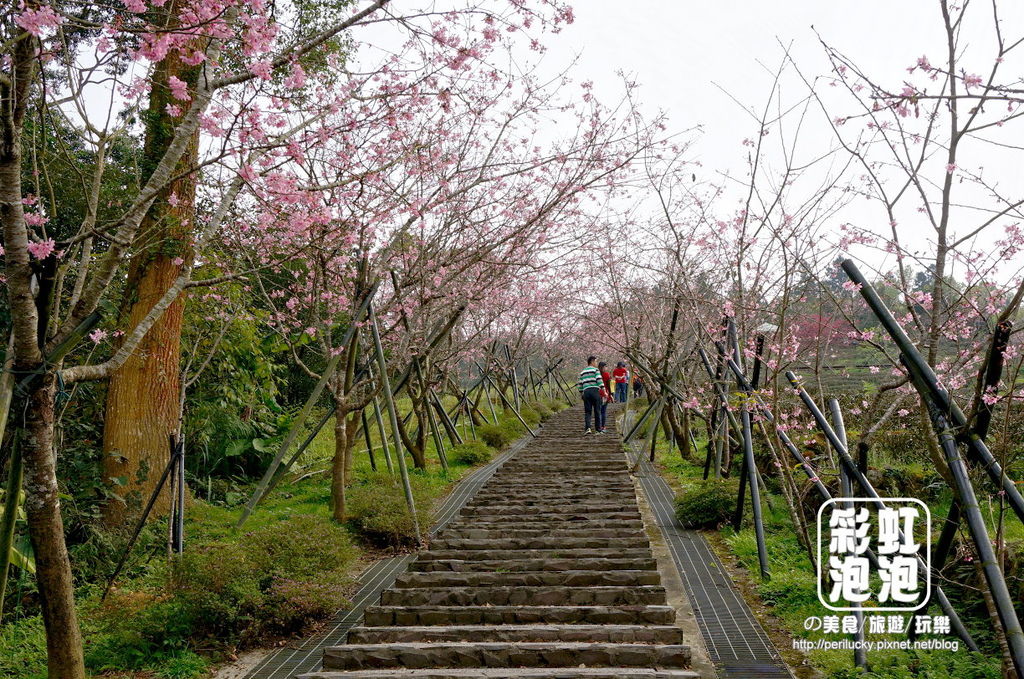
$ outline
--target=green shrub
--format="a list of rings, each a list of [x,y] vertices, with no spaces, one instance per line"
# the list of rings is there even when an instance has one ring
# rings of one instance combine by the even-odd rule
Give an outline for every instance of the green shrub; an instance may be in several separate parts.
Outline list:
[[[46,660],[46,643],[44,627],[40,616],[36,615],[18,619],[5,619],[0,628],[0,677],[17,677],[25,679],[47,679]],[[88,625],[88,618],[83,622]]]
[[[117,597],[104,613],[112,632],[91,643],[87,660],[91,668],[148,670],[160,676],[181,677],[203,676],[199,669],[189,675],[199,662],[190,649],[215,645],[250,647],[268,635],[281,636],[302,633],[317,621],[325,619],[345,605],[344,589],[350,581],[349,570],[358,554],[345,529],[319,516],[299,515],[261,526],[228,542],[211,543],[188,551],[174,564],[171,574],[171,594],[162,598],[146,597],[129,591]]]
[[[520,409],[520,413],[525,421],[532,427],[539,425],[541,421],[541,414],[531,406],[525,403]],[[515,420],[515,421],[521,425],[513,413],[512,416]]]
[[[543,401],[532,401],[528,404],[533,410],[537,412],[540,417],[541,421],[545,421],[551,417],[553,413],[552,409]]]
[[[499,419],[499,423],[511,436],[510,442],[527,432],[521,421],[516,417],[514,413],[506,412],[503,418]]]
[[[470,466],[484,463],[489,461],[495,453],[495,449],[480,441],[469,441],[452,447],[448,453],[448,457],[451,462]]]
[[[407,508],[403,487],[398,478],[383,472],[368,475],[362,484],[354,486],[349,490],[347,500],[353,529],[363,539],[373,544],[383,546],[399,546],[415,544],[415,525]],[[432,521],[433,492],[427,480],[418,474],[413,473],[409,476],[421,530],[426,530]]]
[[[560,412],[566,408],[569,407],[566,401],[562,398],[550,398],[545,401],[548,408],[554,413]]]
[[[707,528],[714,527],[729,519],[735,509],[738,487],[736,482],[728,479],[711,479],[706,481],[698,482],[688,487],[676,501],[676,516],[686,528]]]
[[[518,436],[505,427],[500,424],[487,423],[476,428],[477,434],[483,442],[492,448],[499,450],[505,448]]]

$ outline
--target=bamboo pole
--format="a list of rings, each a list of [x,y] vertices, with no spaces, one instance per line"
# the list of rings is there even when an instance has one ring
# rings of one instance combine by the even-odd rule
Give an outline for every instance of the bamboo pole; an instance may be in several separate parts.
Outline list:
[[[987,583],[1010,650],[1012,661],[1018,675],[1024,678],[1024,635],[1002,570],[999,565],[966,465],[959,454],[958,446],[944,414],[933,403],[929,403],[930,414],[939,436],[941,446],[952,475],[960,506],[979,557],[983,573]]]
[[[752,509],[754,517],[755,535],[757,543],[760,572],[762,580],[770,580],[770,572],[768,564],[764,533],[762,510],[760,500],[760,491],[758,475],[753,453],[751,424],[748,406],[745,402],[741,407],[741,416],[744,456],[748,470],[748,484],[750,489]]]
[[[504,346],[504,352],[509,365],[509,373],[513,394],[513,398],[516,411],[520,410],[521,402],[518,385],[516,368],[507,342]]]
[[[877,293],[852,261],[847,259],[840,264],[852,281],[860,286],[861,295],[898,347],[913,384],[922,397],[933,402],[941,412],[946,413],[949,421],[960,434],[969,451],[979,462],[994,484],[1003,491],[1008,502],[1019,519],[1024,523],[1024,500],[1014,481],[1004,470],[978,434],[967,429],[968,421],[949,393],[941,386],[935,373],[880,298]]]
[[[325,413],[307,436],[303,442],[292,455],[287,462],[279,466],[277,471],[257,501],[259,503],[272,492],[283,479],[285,475],[314,440],[319,433],[326,424],[334,415],[336,410],[333,404]]]
[[[11,444],[12,448],[4,504],[4,513],[0,520],[0,620],[2,620],[3,606],[10,565],[12,561],[14,548],[13,541],[18,509],[22,490],[23,476],[23,459],[18,446],[18,436],[16,431]]]
[[[650,402],[647,408],[641,416],[633,423],[631,428],[623,440],[624,443],[628,444],[638,431],[644,422],[653,411],[660,403],[660,397],[651,402]]]
[[[373,450],[374,448],[372,441],[370,427],[365,408],[359,412],[360,414],[364,437],[366,442],[368,455],[372,471],[377,471],[377,466]]]
[[[758,554],[760,573],[762,580],[770,580],[770,576],[764,532],[763,518],[760,497],[760,480],[753,449],[753,438],[748,400],[744,399],[740,406],[740,414],[742,441],[744,457],[744,466],[747,471],[747,482],[749,486]],[[729,318],[727,325],[727,333],[732,345],[732,361],[738,366],[740,374],[744,374],[742,355],[739,346],[738,334],[733,319]],[[737,379],[737,387],[742,388],[742,383]],[[726,352],[720,350],[720,354],[724,357]]]
[[[430,395],[438,418],[440,419],[441,423],[447,434],[450,442],[453,446],[458,445],[464,442],[454,423],[450,418],[435,390],[431,389]]]
[[[379,404],[378,398],[374,395],[372,402],[376,424],[380,434],[382,450],[387,468],[390,473],[394,474],[394,464],[390,453],[387,433],[385,430],[384,424]]]
[[[516,416],[530,434],[530,435],[536,439],[537,435],[522,416],[519,411],[493,383],[489,376],[485,378],[494,388],[497,391],[500,398],[507,408],[511,409]]]
[[[856,602],[850,602],[857,622],[854,637],[855,644],[854,653],[854,663],[858,667],[868,670],[866,650],[862,645],[865,640],[863,628],[864,624],[864,617],[863,610],[860,604]],[[833,427],[844,446],[848,446],[848,442],[842,410],[837,399],[831,398],[828,402],[832,419]],[[840,493],[842,497],[853,497],[853,488],[851,480],[845,466],[840,463],[839,469]],[[854,502],[844,502],[843,507],[849,509],[854,508]]]
[[[423,401],[426,412],[426,421],[424,424],[428,429],[433,439],[438,457],[444,471],[447,473],[449,469],[444,447],[442,439],[437,428],[437,424],[432,411],[432,405],[430,399],[430,388],[426,380],[418,357],[414,357],[413,362],[414,366],[421,389],[423,393]]]
[[[333,376],[344,352],[337,352],[329,361],[316,385],[294,421],[272,462],[268,467],[244,508],[236,524],[236,529],[241,527],[264,496],[282,461],[298,434],[301,427],[319,399],[329,379]],[[367,293],[353,317],[339,346],[348,346],[355,334],[358,324],[367,312],[377,288],[376,282]]]
[[[417,514],[404,452],[397,447],[397,443],[400,439],[398,418],[387,370],[386,360],[384,354],[374,307],[370,304],[368,309],[376,359],[378,366],[382,389],[385,395],[385,399],[394,438],[396,442],[396,455],[407,506],[413,523],[416,540],[418,545],[423,545],[422,537]]]
[[[846,448],[826,419],[820,409],[803,387],[796,376],[792,371],[786,371],[786,376],[815,420],[818,427],[825,435],[853,480],[867,493],[877,507],[884,508],[885,504],[866,476],[862,474]],[[934,584],[934,592],[944,613],[950,617],[951,625],[972,651],[978,651],[977,645],[973,640],[959,616],[940,587]],[[920,571],[927,572],[927,566],[919,554],[916,558]]]
[[[443,470],[447,473],[449,469],[446,453],[442,437],[439,432],[437,422],[432,409],[432,405],[428,400],[425,406],[427,417],[427,424],[431,432],[432,437],[434,441],[439,460],[442,466]]]

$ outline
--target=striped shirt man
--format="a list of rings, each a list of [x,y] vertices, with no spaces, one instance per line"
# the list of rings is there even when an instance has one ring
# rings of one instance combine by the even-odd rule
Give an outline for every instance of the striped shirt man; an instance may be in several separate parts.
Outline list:
[[[602,383],[602,378],[600,372],[596,366],[589,365],[580,372],[577,387],[581,393],[590,388],[600,389]]]

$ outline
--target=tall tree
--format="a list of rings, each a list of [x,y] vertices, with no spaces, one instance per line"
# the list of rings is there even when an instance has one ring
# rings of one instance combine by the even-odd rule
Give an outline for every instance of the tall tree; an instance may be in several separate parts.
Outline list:
[[[103,470],[106,479],[119,479],[118,487],[124,499],[140,504],[152,493],[170,456],[168,435],[179,431],[180,353],[184,303],[183,295],[173,301],[145,335],[135,352],[110,376],[105,413]],[[128,266],[128,275],[118,323],[121,334],[137,326],[151,311],[194,257],[193,240],[199,156],[199,129],[194,130],[174,171],[174,178],[163,187],[144,218]],[[175,127],[198,81],[199,66],[184,63],[181,51],[173,52],[155,66],[150,87],[149,106],[144,115],[145,137],[142,165],[145,182],[173,142]],[[173,0],[160,8],[153,7],[151,21],[169,31],[181,30],[181,13],[189,6],[185,0]],[[104,507],[105,518],[111,526],[122,523],[131,504],[113,500]],[[156,511],[165,510],[170,501],[168,486],[158,499]]]

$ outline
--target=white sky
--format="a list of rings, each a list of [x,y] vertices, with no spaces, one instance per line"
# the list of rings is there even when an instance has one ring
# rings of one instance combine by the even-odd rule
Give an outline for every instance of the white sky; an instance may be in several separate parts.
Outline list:
[[[923,53],[939,56],[942,44],[940,16],[936,0],[778,0],[763,2],[752,0],[579,0],[575,6],[576,21],[557,36],[549,37],[546,61],[551,67],[569,62],[578,53],[577,80],[594,80],[596,90],[616,85],[614,75],[618,69],[634,75],[641,86],[640,100],[652,110],[663,109],[669,114],[673,128],[682,129],[701,124],[705,132],[698,146],[699,159],[714,167],[732,166],[745,155],[740,143],[754,128],[752,120],[722,89],[752,108],[762,108],[771,88],[771,75],[759,62],[773,71],[783,58],[780,43],[791,44],[794,58],[809,77],[828,72],[828,64],[815,32],[863,65],[867,73],[883,73],[896,78]],[[618,88],[606,90],[609,100],[618,93]]]
[[[727,92],[751,109],[763,109],[770,91],[773,73],[784,57],[781,44],[791,45],[791,54],[807,78],[830,74],[830,65],[817,35],[846,55],[875,80],[898,92],[917,58],[925,55],[941,66],[946,50],[939,0],[777,0],[766,2],[747,0],[686,1],[682,0],[579,0],[575,4],[576,21],[557,36],[549,36],[543,67],[557,70],[579,55],[574,80],[593,80],[598,97],[614,102],[622,92],[614,72],[623,70],[640,84],[639,98],[649,113],[661,109],[669,115],[671,131],[701,126],[693,154],[707,169],[743,176],[747,151],[742,139],[755,136],[757,123]],[[967,50],[966,70],[987,76],[994,54],[991,0],[974,0],[969,6],[961,43]],[[1020,193],[1021,153],[976,143],[960,156],[961,167],[984,168],[985,178],[1008,194]],[[835,146],[835,137],[819,113],[816,123],[803,134],[805,158]],[[899,219],[904,238],[923,247],[932,230],[909,202]],[[1004,35],[1012,41],[1024,34],[1024,2],[1000,2]],[[888,226],[880,209],[862,200],[851,220],[885,233]],[[805,96],[806,90],[794,75],[783,80],[783,100],[794,101]],[[824,97],[842,105],[834,113],[853,113],[852,102],[836,89],[818,88]],[[1023,65],[1019,56],[1004,65],[1003,81],[1020,78]],[[967,230],[980,215],[967,211],[954,218],[953,230]],[[945,161],[937,157],[930,176],[941,182]],[[984,245],[1003,235],[1001,228],[987,232],[977,244]],[[1007,127],[1008,140],[1019,145],[1020,125]],[[977,194],[978,203],[988,199]]]

